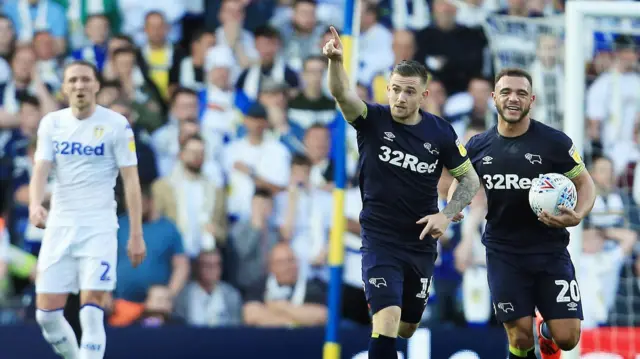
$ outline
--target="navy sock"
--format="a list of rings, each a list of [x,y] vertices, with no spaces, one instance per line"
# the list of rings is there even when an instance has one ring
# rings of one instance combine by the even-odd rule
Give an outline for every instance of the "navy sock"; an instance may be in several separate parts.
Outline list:
[[[552,338],[550,331],[546,322],[544,322],[541,324],[540,331],[541,333],[544,338],[547,339],[551,340]]]
[[[373,333],[370,339],[368,354],[368,359],[397,359],[396,344],[396,338],[389,337],[375,333]]]

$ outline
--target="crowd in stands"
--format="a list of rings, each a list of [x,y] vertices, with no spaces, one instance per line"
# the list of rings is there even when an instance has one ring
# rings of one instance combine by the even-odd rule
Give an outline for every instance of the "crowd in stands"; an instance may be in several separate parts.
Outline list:
[[[332,24],[341,30],[344,0],[153,0],[0,0],[0,280],[0,323],[32,321],[34,271],[24,270],[38,255],[43,232],[28,223],[28,188],[38,124],[43,115],[67,105],[60,91],[64,65],[77,58],[93,62],[102,76],[98,104],[126,116],[134,130],[143,198],[143,229],[148,255],[141,267],[132,268],[126,255],[129,222],[120,184],[116,188],[120,217],[117,286],[106,309],[112,326],[161,325],[292,327],[325,325],[327,317],[327,251],[332,218],[335,164],[332,140],[339,114],[327,87],[327,60],[320,54]],[[601,39],[587,68],[585,158],[598,190],[596,205],[586,222],[578,272],[587,326],[610,325],[640,326],[640,248],[638,244],[640,189],[640,85],[637,38],[619,35]],[[362,0],[358,49],[357,91],[364,101],[386,103],[386,83],[393,65],[412,58],[425,64],[433,76],[422,109],[449,120],[463,142],[497,122],[491,94],[496,66],[491,37],[484,25],[492,18],[509,16],[523,20],[562,16],[564,0]],[[496,324],[489,298],[481,237],[487,205],[481,190],[461,224],[453,224],[439,242],[439,257],[424,321],[426,325]],[[347,176],[343,317],[350,323],[369,325],[369,314],[362,287],[359,250],[361,243],[358,219],[362,205],[358,184],[358,158],[354,129],[347,130]],[[532,117],[553,126],[562,126],[564,89],[562,37],[548,35],[538,36],[531,66],[537,100]],[[451,178],[445,170],[439,186],[443,206]],[[52,175],[49,188],[56,186]]]

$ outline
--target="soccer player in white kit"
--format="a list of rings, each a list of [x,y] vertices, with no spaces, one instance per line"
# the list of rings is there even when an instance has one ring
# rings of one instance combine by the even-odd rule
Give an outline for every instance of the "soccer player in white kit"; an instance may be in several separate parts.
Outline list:
[[[77,61],[64,67],[62,91],[69,100],[70,107],[47,114],[41,121],[38,131],[34,167],[29,190],[29,214],[31,223],[45,230],[37,265],[36,288],[36,319],[40,326],[44,337],[53,347],[56,352],[66,359],[96,359],[104,357],[106,341],[103,306],[108,295],[115,287],[117,255],[117,222],[114,189],[118,172],[122,176],[131,225],[128,254],[135,267],[145,258],[146,250],[142,235],[141,212],[141,198],[133,133],[126,119],[119,114],[96,104],[96,95],[99,90],[98,72],[89,62]],[[81,307],[79,315],[83,334],[80,346],[71,327],[62,314],[68,294],[80,292]],[[55,170],[55,183],[49,213],[42,205],[46,182],[51,168]]]

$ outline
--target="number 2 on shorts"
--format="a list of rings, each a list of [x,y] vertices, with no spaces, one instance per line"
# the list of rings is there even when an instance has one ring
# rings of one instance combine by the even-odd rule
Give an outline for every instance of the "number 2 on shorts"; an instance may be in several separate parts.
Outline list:
[[[101,282],[102,281],[108,281],[111,279],[108,275],[108,273],[110,269],[110,265],[108,262],[104,261],[101,262],[101,267],[105,269],[100,277]]]

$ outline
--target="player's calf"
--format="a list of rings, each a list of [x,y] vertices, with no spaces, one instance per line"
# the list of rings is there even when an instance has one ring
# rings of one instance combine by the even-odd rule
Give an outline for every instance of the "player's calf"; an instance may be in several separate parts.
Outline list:
[[[103,306],[107,299],[109,292],[99,291],[86,291],[81,293],[81,301],[82,305],[80,311],[80,322],[83,334],[80,346],[80,359],[103,359],[106,345],[106,335],[104,325],[104,313]]]
[[[524,317],[504,324],[507,333],[509,344],[509,359],[523,358],[530,359],[536,359],[533,328],[533,317]]]
[[[38,293],[36,296],[36,320],[42,331],[44,339],[51,344],[55,352],[67,359],[73,359],[78,358],[78,343],[74,331],[64,316],[64,309],[67,299],[67,294],[51,293]]]
[[[573,349],[578,345],[581,333],[580,319],[555,319],[547,321],[542,325],[547,325],[548,331],[547,335],[550,334],[552,339],[562,351],[569,351]],[[540,331],[544,333],[545,329]]]
[[[373,314],[372,321],[372,335],[370,340],[368,354],[370,359],[393,359],[397,358],[396,345],[396,340],[400,323],[401,311],[400,307],[396,306],[390,306],[379,310]]]
[[[398,336],[405,339],[411,338],[417,329],[418,329],[419,325],[418,323],[408,323],[401,321],[399,324],[398,332]]]

